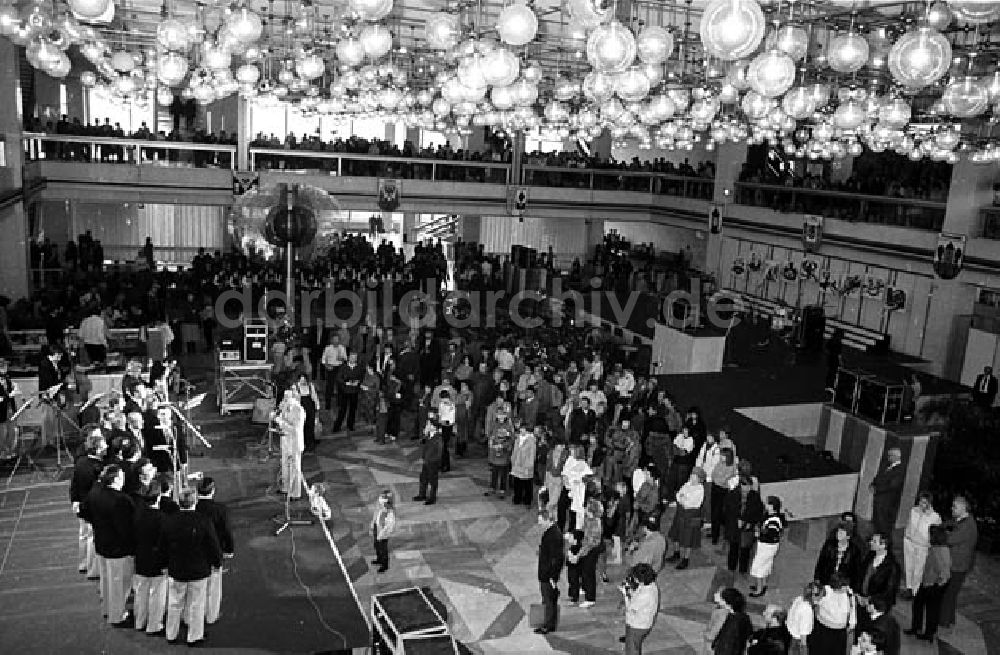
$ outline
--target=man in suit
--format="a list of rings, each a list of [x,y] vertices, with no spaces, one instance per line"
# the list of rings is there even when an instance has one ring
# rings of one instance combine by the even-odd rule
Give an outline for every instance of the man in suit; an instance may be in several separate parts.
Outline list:
[[[995,399],[998,392],[998,380],[992,373],[992,367],[986,366],[981,374],[977,376],[973,389],[973,400],[976,406],[987,410],[992,408]]]
[[[228,517],[228,511],[225,505],[214,500],[216,485],[214,479],[206,476],[198,483],[198,499],[196,511],[210,521],[215,529],[224,558],[228,559],[234,557],[234,543]],[[213,568],[208,582],[207,597],[206,622],[211,625],[217,621],[220,615],[222,587],[222,568]]]
[[[101,598],[108,623],[116,627],[125,627],[127,623],[126,601],[131,590],[135,551],[134,506],[131,500],[123,491],[124,473],[118,465],[110,464],[103,469],[98,483],[92,487],[85,500],[85,517],[90,520],[94,533],[94,544],[99,564]]]
[[[204,626],[206,614],[207,588],[212,569],[222,566],[222,551],[213,524],[195,511],[198,500],[195,489],[184,489],[180,495],[179,503],[180,511],[166,518],[161,532],[160,547],[167,559],[168,581],[168,600],[166,634],[169,643],[176,645],[182,616],[188,625],[187,640],[188,645],[198,645],[204,642]]]
[[[338,401],[338,411],[333,429],[334,433],[340,431],[346,415],[346,426],[348,431],[353,431],[355,426],[355,419],[360,393],[360,388],[365,372],[364,368],[358,363],[358,356],[356,352],[351,352],[348,356],[347,363],[340,367],[336,380],[339,392]]]
[[[137,508],[135,516],[135,537],[136,549],[134,578],[133,576],[135,629],[142,630],[151,635],[161,634],[164,630],[164,625],[167,597],[166,554],[160,550],[160,540],[165,513],[161,510],[162,494],[169,490],[169,484],[160,480],[154,480],[149,486],[136,504]]]
[[[941,601],[939,628],[948,628],[955,625],[957,598],[965,579],[974,566],[978,532],[975,520],[971,513],[967,499],[961,496],[956,496],[952,504],[952,520],[949,526],[948,542],[951,558],[951,575]]]
[[[876,532],[881,532],[891,539],[895,527],[905,475],[905,469],[902,464],[902,454],[900,448],[889,448],[887,454],[888,466],[874,477],[871,483],[871,488],[874,494],[873,503],[873,527]]]
[[[309,351],[309,357],[312,368],[314,379],[324,379],[324,368],[320,366],[320,361],[324,350],[329,338],[329,332],[325,327],[323,318],[319,316],[315,325],[311,326],[307,332],[306,339],[306,345]]]
[[[557,629],[557,602],[559,595],[558,585],[564,561],[564,545],[563,536],[555,522],[554,517],[550,511],[542,509],[538,515],[538,523],[544,528],[539,549],[537,573],[544,610],[544,616],[542,625],[535,629],[536,633],[544,635]]]
[[[107,444],[102,432],[97,426],[91,425],[85,429],[85,453],[76,459],[70,486],[70,498],[74,512],[78,518],[78,534],[79,572],[86,574],[88,579],[97,579],[99,575],[98,562],[94,548],[94,536],[91,523],[85,518],[83,504],[100,476],[103,459],[107,450]]]
[[[437,411],[432,409],[428,413],[428,419],[422,439],[423,443],[423,462],[419,480],[419,494],[412,499],[415,501],[424,501],[426,505],[435,505],[443,448],[441,430],[437,423]]]
[[[895,603],[901,575],[901,570],[890,549],[887,534],[876,531],[869,540],[870,552],[864,561],[860,571],[857,591],[859,604],[869,608],[874,599],[880,598],[885,601],[887,608],[891,608]]]

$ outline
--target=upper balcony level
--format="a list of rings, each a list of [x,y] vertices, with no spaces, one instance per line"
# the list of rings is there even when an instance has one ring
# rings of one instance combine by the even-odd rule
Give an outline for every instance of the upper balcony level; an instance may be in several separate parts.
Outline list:
[[[583,168],[524,165],[518,173],[504,162],[383,156],[340,152],[261,147],[250,147],[246,158],[248,169],[259,174],[261,186],[280,182],[313,184],[335,195],[344,209],[376,211],[379,178],[401,179],[401,205],[396,211],[506,216],[509,186],[528,186],[528,214],[537,217],[606,218],[612,220],[648,220],[703,229],[710,203],[718,196],[715,179],[618,168]],[[231,205],[234,173],[240,160],[237,145],[207,144],[28,133],[24,135],[25,181],[40,187],[46,199],[71,199],[85,194],[123,200]],[[875,234],[888,243],[921,243],[944,228],[946,202],[777,185],[735,182],[726,218],[751,229],[770,226],[793,231],[802,214],[817,214],[844,225],[856,225],[859,236]],[[970,238],[997,239],[1000,235],[998,211],[984,208]]]

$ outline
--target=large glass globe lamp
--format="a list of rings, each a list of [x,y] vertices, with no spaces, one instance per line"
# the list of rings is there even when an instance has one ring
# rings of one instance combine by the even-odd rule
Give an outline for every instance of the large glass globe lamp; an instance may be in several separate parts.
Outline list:
[[[956,117],[963,118],[970,118],[982,114],[988,106],[990,97],[987,87],[974,77],[966,76],[959,79],[951,81],[945,89],[941,97],[941,101],[946,112]]]
[[[598,71],[608,73],[619,73],[624,71],[634,62],[636,55],[636,44],[635,39],[631,31],[619,22],[614,21],[606,25],[601,25],[594,29],[587,41],[587,58],[591,65]]]
[[[704,9],[699,28],[702,44],[707,54],[726,60],[733,60],[743,58],[754,52],[762,40],[766,26],[763,13],[756,0],[713,0]]]
[[[520,73],[520,63],[516,56],[504,48],[498,48],[484,55],[482,65],[483,77],[488,84],[496,86],[508,86],[516,80]]]
[[[350,7],[362,20],[370,22],[376,22],[386,17],[391,11],[393,7],[393,0],[350,0]]]
[[[74,13],[83,18],[92,20],[102,18],[109,9],[113,0],[69,0],[69,4],[70,8]]]
[[[855,31],[850,31],[832,38],[828,46],[827,59],[830,68],[841,73],[853,73],[859,70],[867,63],[870,49],[867,40]]]
[[[425,22],[425,39],[431,48],[439,50],[450,50],[456,46],[460,33],[459,20],[457,15],[446,13],[436,13]]]
[[[799,61],[807,54],[809,40],[807,32],[803,28],[793,25],[785,25],[775,33],[773,46],[785,53],[795,61]]]
[[[788,55],[777,49],[771,49],[755,58],[751,63],[748,73],[751,88],[759,94],[771,98],[779,96],[786,92],[793,84],[796,71],[794,62]]]
[[[538,28],[538,20],[534,12],[520,0],[502,9],[498,17],[496,26],[502,42],[514,46],[523,46],[535,38]]]
[[[889,67],[894,79],[905,87],[914,88],[921,88],[934,83],[946,73],[951,63],[952,50],[949,41],[939,32],[927,26],[920,26],[904,34],[893,44],[889,54]]]
[[[673,52],[674,46],[674,37],[667,29],[657,25],[647,25],[642,28],[636,38],[637,53],[640,60],[648,64],[659,64],[665,62]]]
[[[387,54],[390,50],[392,46],[392,34],[387,28],[380,24],[369,24],[364,27],[361,32],[359,38],[365,53],[370,59],[375,60],[379,59]]]
[[[185,57],[177,53],[169,52],[158,58],[156,65],[156,74],[160,82],[167,86],[176,86],[182,82],[188,71],[188,62]]]
[[[650,83],[648,79],[639,67],[634,66],[617,76],[616,81],[615,89],[618,96],[627,102],[637,102],[642,100],[648,95],[650,88]]]
[[[787,92],[782,99],[782,108],[786,114],[798,120],[806,119],[816,111],[816,102],[809,88],[805,87],[795,87]]]
[[[339,63],[346,66],[357,66],[363,62],[365,54],[364,47],[359,39],[352,36],[348,36],[340,41],[337,45],[336,52]]]
[[[1000,1],[992,0],[949,0],[949,7],[953,13],[954,17],[960,22],[975,24],[983,24],[991,22],[1000,17]]]

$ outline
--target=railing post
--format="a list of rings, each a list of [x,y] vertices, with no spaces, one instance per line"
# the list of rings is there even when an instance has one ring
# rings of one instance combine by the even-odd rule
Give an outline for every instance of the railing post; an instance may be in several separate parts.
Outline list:
[[[595,174],[592,170],[589,175],[589,181],[590,189],[593,190],[595,189]]]

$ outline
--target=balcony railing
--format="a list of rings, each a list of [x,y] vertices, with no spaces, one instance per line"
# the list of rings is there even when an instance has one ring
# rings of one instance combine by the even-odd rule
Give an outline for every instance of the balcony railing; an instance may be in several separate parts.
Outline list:
[[[115,163],[137,165],[150,165],[203,168],[235,168],[237,147],[233,145],[167,141],[155,141],[71,135],[53,135],[38,133],[24,133],[23,138],[25,161],[56,161],[94,163]]]
[[[946,202],[886,197],[846,192],[752,183],[736,183],[736,204],[769,208],[779,212],[815,214],[830,218],[856,222],[887,225],[939,232],[944,222]]]
[[[649,172],[639,172],[616,169],[590,169],[566,167],[553,167],[542,165],[524,165],[523,170],[522,183],[531,186],[565,187],[598,190],[632,191],[656,194],[671,195],[689,198],[712,199],[714,191],[714,180],[710,178],[695,177]]]
[[[251,170],[262,170],[319,171],[330,175],[368,177],[391,177],[420,180],[506,184],[510,181],[510,164],[459,160],[394,157],[337,152],[251,147],[249,153]]]

